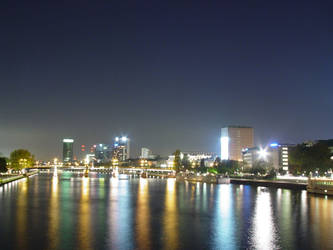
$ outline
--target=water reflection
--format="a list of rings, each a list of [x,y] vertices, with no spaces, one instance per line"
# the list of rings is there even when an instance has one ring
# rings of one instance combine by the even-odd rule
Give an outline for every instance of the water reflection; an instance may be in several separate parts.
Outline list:
[[[165,209],[163,222],[164,232],[164,248],[167,249],[177,249],[178,247],[179,242],[178,235],[178,215],[177,211],[176,194],[176,180],[172,178],[168,178],[167,180],[167,184],[165,200]]]
[[[85,177],[82,178],[81,191],[81,197],[79,209],[79,214],[78,221],[79,219],[78,225],[79,223],[78,230],[78,240],[79,248],[82,249],[87,249],[91,248],[91,213],[90,208],[89,191],[90,185],[89,178]]]
[[[283,247],[287,248],[291,249],[290,248],[294,247],[293,237],[294,225],[292,215],[293,217],[292,210],[292,195],[291,190],[287,190],[285,189],[283,190],[279,189],[281,190],[280,195],[280,197],[278,198],[280,206],[279,205],[280,215],[280,219],[278,223],[280,230],[280,236],[283,240]]]
[[[277,236],[272,214],[271,200],[270,193],[265,189],[261,189],[259,186],[255,206],[255,212],[253,220],[253,225],[252,229],[251,242],[252,247],[256,249],[278,249],[277,242]]]
[[[19,249],[26,249],[27,247],[27,235],[28,231],[27,222],[27,207],[28,199],[27,195],[28,185],[28,181],[25,179],[19,183],[10,183],[9,187],[12,188],[13,186],[14,185],[18,187],[18,193],[16,215],[16,232],[17,234],[16,241]]]
[[[215,217],[214,224],[214,230],[213,228],[214,236],[213,240],[214,242],[214,246],[218,248],[225,249],[231,249],[236,248],[235,233],[234,224],[235,226],[234,218],[233,199],[231,186],[223,184],[216,186],[217,191],[215,197],[216,201],[214,217]]]
[[[49,227],[48,231],[49,249],[57,249],[58,245],[59,237],[58,232],[59,234],[59,215],[58,190],[58,177],[54,176],[52,179],[52,184],[50,200],[49,211],[49,224],[48,222]]]
[[[333,249],[333,198],[308,194],[304,191],[268,188],[257,188],[247,185],[217,185],[180,182],[176,183],[174,179],[160,180],[134,178],[127,180],[92,178],[80,178],[76,175],[67,175],[65,179],[60,173],[56,179],[51,176],[37,176],[27,181],[26,179],[3,186],[0,195],[0,226],[0,235],[1,249],[151,249],[288,249]]]
[[[314,195],[311,195],[310,206],[309,210],[311,215],[309,224],[312,225],[312,230],[311,230],[314,235],[312,240],[315,241],[315,245],[319,247],[317,248],[324,249],[328,247],[326,246],[331,246],[333,249],[333,234],[332,236],[333,228],[333,202],[332,198],[328,199],[328,197],[318,197]]]
[[[136,232],[137,236],[138,245],[140,249],[151,249],[150,228],[150,214],[149,203],[148,184],[148,180],[144,178],[140,178],[138,193],[137,206],[136,216],[137,224]]]
[[[131,191],[128,186],[129,185],[128,181],[122,181],[117,178],[111,178],[111,187],[109,201],[110,205],[108,213],[108,224],[110,237],[108,239],[107,245],[113,249],[133,249],[133,241],[132,232],[133,228],[131,214],[132,216]]]

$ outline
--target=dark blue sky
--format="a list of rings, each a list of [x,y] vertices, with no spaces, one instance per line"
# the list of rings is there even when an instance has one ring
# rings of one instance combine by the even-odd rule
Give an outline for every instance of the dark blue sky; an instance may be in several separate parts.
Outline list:
[[[61,138],[73,137],[79,145],[111,141],[115,135],[124,134],[131,138],[134,154],[141,146],[149,147],[156,153],[166,155],[178,148],[184,150],[219,151],[220,127],[231,124],[254,126],[256,143],[265,143],[275,140],[282,142],[296,143],[308,139],[333,138],[332,96],[333,88],[333,6],[331,1],[123,1],[98,2],[73,1],[63,4],[58,1],[50,2],[10,1],[1,5],[0,26],[1,30],[0,81],[1,87],[0,110],[0,152],[7,154],[13,149],[26,148],[42,159],[61,155]]]

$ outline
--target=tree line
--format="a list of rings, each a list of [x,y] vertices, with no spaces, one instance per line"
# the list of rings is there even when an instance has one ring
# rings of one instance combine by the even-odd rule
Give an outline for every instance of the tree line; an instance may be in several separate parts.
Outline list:
[[[289,149],[289,171],[293,174],[299,175],[300,174],[307,174],[307,175],[311,172],[313,173],[317,171],[321,175],[333,169],[332,153],[330,145],[325,141],[320,141],[310,146],[306,144],[300,144],[296,146]]]
[[[3,173],[7,172],[9,168],[16,171],[20,171],[25,168],[28,168],[33,166],[35,161],[34,155],[31,154],[28,150],[22,149],[18,149],[11,152],[11,153],[9,158],[5,157],[0,157],[0,172]]]

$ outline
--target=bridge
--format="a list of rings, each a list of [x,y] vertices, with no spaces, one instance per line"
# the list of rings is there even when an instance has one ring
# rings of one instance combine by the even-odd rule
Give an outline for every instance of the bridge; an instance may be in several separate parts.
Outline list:
[[[175,175],[175,171],[173,169],[167,168],[151,168],[129,167],[117,167],[120,174],[136,174],[141,175],[144,173],[148,175],[149,176],[162,176],[160,177],[166,176]],[[57,166],[58,171],[75,172],[84,172],[87,168],[83,166],[75,166],[61,167]],[[108,168],[90,167],[88,168],[89,172],[106,173],[111,173],[115,172],[113,167]],[[41,172],[52,172],[55,168],[54,164],[49,166],[38,166],[26,169],[29,170],[38,170]]]

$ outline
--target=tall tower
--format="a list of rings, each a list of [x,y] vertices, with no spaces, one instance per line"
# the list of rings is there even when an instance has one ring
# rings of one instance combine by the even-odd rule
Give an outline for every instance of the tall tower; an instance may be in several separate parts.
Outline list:
[[[113,151],[112,156],[113,158],[117,158],[120,161],[124,161],[130,158],[130,141],[128,137],[124,136],[120,137],[116,137],[114,140]]]
[[[72,139],[63,139],[63,162],[68,163],[72,162],[73,160],[73,146],[74,140]]]
[[[242,149],[254,147],[254,131],[252,127],[240,126],[229,126],[221,128],[221,160],[231,160],[242,161]]]
[[[150,149],[146,148],[142,147],[144,148],[141,148],[141,154],[140,158],[147,159],[151,156],[151,152]]]

